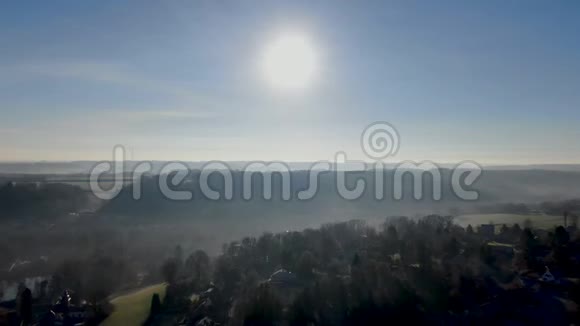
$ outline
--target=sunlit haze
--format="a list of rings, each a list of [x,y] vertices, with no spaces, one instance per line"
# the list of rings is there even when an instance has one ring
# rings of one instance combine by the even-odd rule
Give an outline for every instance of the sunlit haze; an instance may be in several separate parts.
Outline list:
[[[356,1],[323,2],[299,1],[258,3],[241,1],[226,5],[216,1],[156,1],[139,4],[95,1],[88,3],[37,2],[32,9],[22,2],[6,2],[0,7],[0,38],[4,44],[0,56],[0,161],[55,161],[111,159],[113,145],[126,145],[135,160],[265,160],[310,161],[332,158],[337,151],[345,151],[350,159],[367,159],[359,147],[361,131],[373,121],[389,121],[401,134],[401,147],[393,161],[428,160],[452,163],[470,159],[485,164],[580,163],[579,92],[580,79],[579,8],[576,2],[547,3],[540,1],[525,2],[486,1],[473,4],[455,1],[413,3],[377,1],[362,7]]]
[[[263,57],[263,66],[265,77],[272,86],[287,89],[305,88],[309,87],[312,80],[317,69],[317,62],[315,50],[306,36],[294,33],[280,35],[266,47]]]

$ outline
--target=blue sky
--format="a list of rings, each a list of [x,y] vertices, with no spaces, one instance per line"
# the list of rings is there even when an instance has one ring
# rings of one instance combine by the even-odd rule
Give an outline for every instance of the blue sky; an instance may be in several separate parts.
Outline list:
[[[332,158],[336,151],[345,151],[351,159],[364,159],[358,139],[365,126],[375,121],[387,121],[396,126],[401,136],[400,152],[392,160],[434,160],[438,162],[477,161],[485,164],[580,163],[580,1],[291,1],[100,1],[13,1],[0,4],[0,160],[90,160],[111,159],[113,145],[122,144],[133,150],[135,160],[276,160],[305,161]],[[268,43],[289,29],[308,36],[319,57],[319,74],[310,87],[294,92],[279,92],[266,83],[260,75],[260,57]]]

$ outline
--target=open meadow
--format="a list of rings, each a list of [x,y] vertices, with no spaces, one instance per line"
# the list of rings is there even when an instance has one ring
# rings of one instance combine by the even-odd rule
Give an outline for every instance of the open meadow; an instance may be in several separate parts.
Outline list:
[[[455,217],[455,222],[463,227],[471,224],[474,227],[483,224],[493,224],[500,225],[505,224],[509,226],[513,225],[517,223],[523,228],[526,220],[530,221],[533,227],[543,229],[552,229],[558,225],[563,225],[563,216],[538,214],[469,214]]]
[[[149,315],[151,302],[153,294],[158,293],[162,302],[164,300],[167,284],[163,283],[143,288],[130,293],[119,296],[111,300],[111,303],[114,307],[114,312],[101,324],[105,326],[123,326],[142,325]]]

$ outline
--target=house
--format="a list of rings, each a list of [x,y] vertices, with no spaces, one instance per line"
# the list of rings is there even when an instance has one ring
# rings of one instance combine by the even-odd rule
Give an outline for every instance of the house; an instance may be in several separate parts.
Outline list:
[[[71,295],[66,289],[58,300],[45,315],[42,319],[43,319],[45,325],[84,325],[85,322],[95,317],[93,310],[86,306],[77,306],[71,304]]]
[[[280,269],[273,273],[270,277],[266,282],[269,285],[273,292],[279,299],[284,306],[290,305],[301,290],[302,288],[301,284],[295,274],[284,269]]]
[[[489,238],[492,238],[495,234],[495,225],[493,224],[483,224],[479,226],[479,230],[478,233],[482,236]]]
[[[556,281],[556,279],[552,273],[551,273],[549,268],[546,265],[545,270],[545,272],[541,277],[539,280],[542,282],[548,283],[552,283]]]
[[[280,287],[290,287],[297,286],[298,284],[298,280],[295,274],[292,273],[283,269],[280,269],[272,274],[268,280],[268,283],[273,286]]]
[[[514,257],[515,253],[514,248],[512,244],[496,242],[497,241],[491,241],[487,243],[488,248],[490,248],[491,252],[496,256],[502,257],[510,260]]]

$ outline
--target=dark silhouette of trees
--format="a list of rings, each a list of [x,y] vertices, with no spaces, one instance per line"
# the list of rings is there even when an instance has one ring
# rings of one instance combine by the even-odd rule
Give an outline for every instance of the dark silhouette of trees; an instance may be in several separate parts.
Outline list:
[[[251,326],[264,326],[277,324],[282,318],[282,305],[267,285],[259,285],[254,294],[250,295],[247,302],[242,304],[243,318],[243,324]]]
[[[444,247],[445,254],[449,257],[453,257],[459,254],[460,250],[460,245],[458,241],[455,237],[451,237],[451,239],[447,241]]]
[[[154,294],[153,294],[150,307],[150,317],[153,317],[157,315],[161,310],[161,301],[159,296],[160,295],[156,293]]]
[[[522,233],[523,230],[521,228],[518,223],[516,223],[510,228],[509,233],[509,237],[512,238],[520,239],[520,237]]]
[[[508,237],[509,235],[509,229],[507,225],[505,224],[503,224],[500,229],[500,236],[504,237]]]
[[[466,234],[471,235],[475,234],[474,233],[474,230],[472,226],[471,225],[470,223],[466,228]]]
[[[224,296],[229,297],[234,291],[238,285],[241,280],[242,276],[241,266],[234,261],[233,257],[227,256],[220,256],[216,261],[214,275],[214,281],[219,289],[224,292]]]
[[[79,187],[61,183],[53,184],[43,184],[39,187],[34,183],[27,183],[17,184],[9,183],[0,187],[0,219],[6,217],[22,217],[35,216],[45,218],[52,218],[65,215],[71,212],[76,212],[86,207],[89,200],[88,194]]]
[[[553,257],[556,262],[563,267],[568,268],[570,261],[570,249],[568,245],[570,241],[570,237],[569,234],[563,226],[558,226],[555,230],[551,243]]]
[[[555,230],[553,239],[552,244],[553,247],[560,247],[568,245],[570,238],[569,234],[563,226],[557,226]]]
[[[82,299],[90,303],[95,312],[100,313],[100,309],[106,302],[107,297],[115,291],[128,284],[132,284],[135,280],[135,273],[123,260],[101,255],[94,255],[86,259],[78,260],[67,260],[58,265],[52,277],[47,292],[48,300],[54,300],[58,297],[63,298],[61,294],[70,292],[74,294],[72,297],[72,304],[80,304]],[[62,299],[61,304],[65,303]]]
[[[385,246],[385,250],[387,255],[392,255],[398,252],[399,252],[400,248],[399,243],[399,237],[398,232],[394,225],[390,224],[387,228],[386,233]]]
[[[519,243],[522,249],[524,262],[528,267],[532,268],[536,268],[537,266],[535,258],[536,256],[536,251],[538,247],[538,242],[535,236],[529,228],[525,228],[522,232],[520,238]]]
[[[316,305],[315,299],[310,289],[306,289],[295,299],[291,306],[289,310],[289,314],[288,318],[290,325],[297,326],[313,324],[316,324],[317,320],[316,312],[314,308]]]
[[[210,258],[205,252],[201,250],[197,250],[189,256],[186,260],[184,268],[185,270],[186,276],[193,278],[193,282],[198,286],[207,284],[209,282],[210,264]]]
[[[504,296],[518,281],[512,258],[523,256],[527,267],[537,270],[545,264],[559,273],[566,266],[574,267],[575,261],[568,261],[570,249],[577,244],[563,227],[558,227],[547,237],[537,237],[538,230],[503,226],[500,235],[484,236],[473,232],[471,225],[466,230],[452,223],[452,218],[433,215],[414,219],[400,217],[389,219],[380,227],[368,225],[361,221],[328,224],[318,229],[308,229],[301,232],[291,231],[246,238],[224,245],[222,254],[212,260],[204,251],[196,251],[190,254],[182,265],[177,258],[178,250],[161,265],[161,275],[169,283],[167,299],[163,304],[164,317],[167,308],[187,307],[190,293],[198,291],[200,300],[210,307],[201,309],[211,319],[223,324],[240,325],[308,325],[348,325],[421,324],[439,320],[443,324],[473,324],[477,322],[472,311],[481,311],[482,307]],[[111,292],[117,285],[109,276],[117,274],[93,275],[82,266],[86,265],[95,270],[117,270],[115,259],[98,259],[93,257],[87,262],[63,264],[54,278],[60,288],[77,287],[84,298],[93,296],[91,286]],[[151,316],[155,316],[161,305],[158,295],[151,297]],[[548,256],[551,248],[554,260]]]
[[[26,288],[19,294],[18,305],[18,313],[21,321],[21,325],[30,325],[32,321],[32,294],[30,288]]]
[[[166,260],[163,264],[161,268],[161,271],[164,281],[168,283],[169,284],[174,284],[176,281],[180,264],[178,262],[175,258],[171,258]]]
[[[313,278],[314,274],[314,269],[317,264],[316,258],[314,256],[311,252],[307,250],[302,253],[297,263],[296,270],[298,275],[301,279],[309,281]]]

